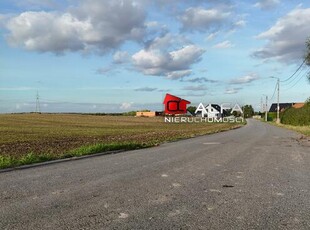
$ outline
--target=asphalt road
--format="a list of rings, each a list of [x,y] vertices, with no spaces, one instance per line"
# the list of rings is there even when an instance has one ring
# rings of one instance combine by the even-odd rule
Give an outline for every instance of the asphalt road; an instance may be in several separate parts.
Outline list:
[[[0,229],[174,229],[306,229],[310,229],[310,150],[309,141],[298,139],[302,135],[250,119],[248,125],[236,130],[165,144],[158,147],[103,156],[8,172],[0,173]]]

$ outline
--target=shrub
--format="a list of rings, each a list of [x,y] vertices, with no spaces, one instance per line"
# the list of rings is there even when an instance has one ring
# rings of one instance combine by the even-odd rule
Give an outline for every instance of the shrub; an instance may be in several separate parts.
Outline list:
[[[268,115],[268,119],[267,117],[268,121],[275,121],[277,117],[277,112],[269,112]],[[283,112],[280,112],[279,116],[280,118],[281,119],[283,115]]]
[[[297,109],[292,107],[293,108],[286,109],[283,113],[282,120],[280,121],[284,124],[292,125],[297,126],[301,126],[310,125],[310,104],[308,103],[301,108]]]
[[[0,169],[7,168],[11,166],[13,163],[13,166],[16,162],[16,161],[13,157],[9,156],[1,156],[0,154]]]
[[[268,115],[267,120],[268,121],[272,121],[276,118],[273,118],[273,117]]]

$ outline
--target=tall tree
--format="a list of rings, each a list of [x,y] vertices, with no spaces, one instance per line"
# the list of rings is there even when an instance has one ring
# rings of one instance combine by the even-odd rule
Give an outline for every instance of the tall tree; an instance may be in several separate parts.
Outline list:
[[[306,54],[305,59],[307,65],[310,66],[310,39],[309,37],[306,43],[307,49],[307,50]],[[310,71],[308,74],[308,79],[310,83]]]
[[[254,114],[254,110],[252,106],[253,105],[246,105],[242,108],[243,110],[245,119],[246,118],[248,118],[253,116]]]

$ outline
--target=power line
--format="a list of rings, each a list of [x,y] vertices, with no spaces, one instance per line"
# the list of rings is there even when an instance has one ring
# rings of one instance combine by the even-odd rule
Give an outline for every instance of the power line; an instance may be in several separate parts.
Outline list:
[[[301,68],[305,63],[306,61],[306,59],[305,59],[293,74],[288,78],[280,82],[285,82],[292,78]]]
[[[286,82],[282,83],[282,85],[287,86],[294,82],[295,80],[299,78],[299,77],[303,72],[306,68],[306,66],[305,66],[297,73],[299,74],[296,74],[293,78]]]
[[[286,91],[291,89],[299,83],[301,79],[307,75],[307,72],[306,72],[302,75],[301,76],[297,81],[298,82],[294,82],[296,83],[290,87],[286,89],[283,89]]]
[[[277,83],[276,83],[274,91],[272,97],[271,96],[270,100],[271,102],[273,98],[274,98],[277,87]]]
[[[302,72],[303,71],[299,72],[301,68],[302,68],[306,61],[306,59],[305,59],[292,75],[286,79],[282,81],[277,77],[270,76],[272,77],[269,78],[275,78],[277,79],[277,83],[275,89],[271,98],[270,101],[274,98],[276,90],[277,90],[278,94],[277,99],[277,118],[276,122],[279,123],[280,123],[280,105],[280,98],[280,82],[286,82],[290,80],[290,82],[286,83],[284,83],[284,85],[288,85],[295,81],[297,79],[298,79],[295,83],[294,85],[287,89],[284,90],[289,90],[299,83],[302,78],[306,76],[307,72],[302,75],[301,76],[299,79],[298,78]],[[266,111],[265,116],[266,122],[267,120],[267,113]],[[268,99],[266,95],[266,104],[267,106],[267,101]],[[295,75],[298,73],[298,74],[296,77]]]

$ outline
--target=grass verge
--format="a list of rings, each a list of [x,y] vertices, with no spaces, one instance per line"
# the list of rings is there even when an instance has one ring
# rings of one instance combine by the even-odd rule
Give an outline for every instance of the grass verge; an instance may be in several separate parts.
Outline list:
[[[0,169],[3,169],[11,167],[15,167],[23,165],[38,163],[51,160],[57,159],[56,157],[48,154],[39,154],[29,153],[25,155],[19,158],[18,158],[11,156],[0,156]]]
[[[276,124],[274,121],[273,124],[275,124],[277,126],[292,130],[298,132],[307,136],[310,137],[310,126],[296,126],[281,124]]]
[[[282,124],[283,123],[277,124],[276,121],[268,121],[267,123],[275,126],[280,127],[294,131],[295,131],[304,135],[310,137],[310,126],[297,126]],[[263,119],[260,121],[265,122]]]
[[[98,144],[89,145],[85,146],[82,146],[67,153],[61,155],[43,154],[39,154],[29,153],[19,158],[14,157],[10,156],[0,156],[0,169],[4,169],[6,168],[32,164],[44,162],[59,159],[63,159],[73,157],[78,157],[103,152],[113,151],[120,150],[131,150],[144,148],[151,147],[155,145],[148,144],[130,143],[124,143],[120,144],[116,143],[104,144],[100,143]]]

